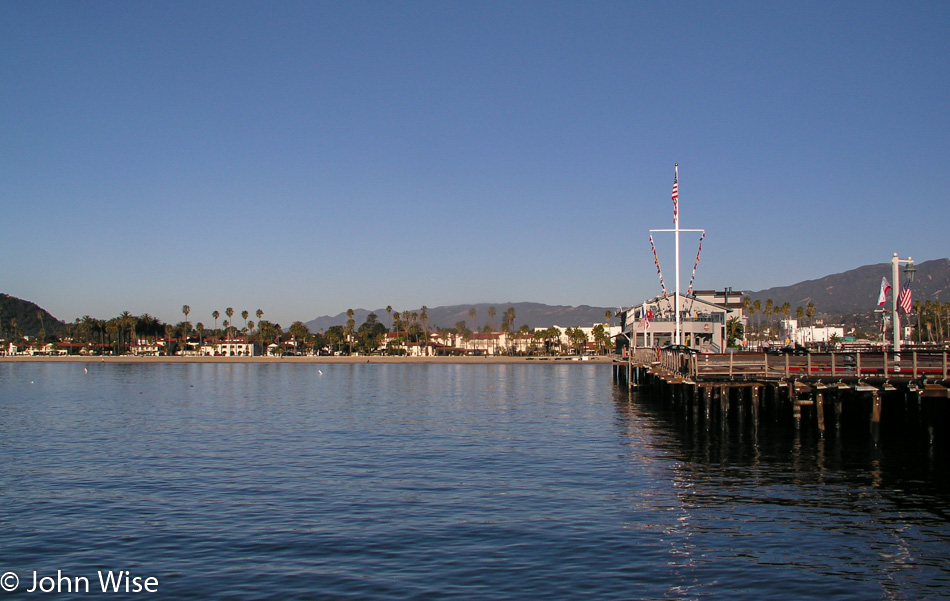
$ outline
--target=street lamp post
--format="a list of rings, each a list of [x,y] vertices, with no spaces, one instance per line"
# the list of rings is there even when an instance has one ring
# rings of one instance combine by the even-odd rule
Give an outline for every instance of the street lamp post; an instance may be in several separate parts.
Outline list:
[[[904,259],[899,259],[898,254],[894,253],[891,261],[892,267],[892,279],[893,283],[892,296],[892,319],[893,341],[893,348],[895,355],[895,361],[900,361],[901,340],[902,336],[900,321],[898,310],[898,298],[900,294],[899,268],[900,264],[906,264],[905,273],[909,282],[913,282],[915,274],[917,270],[911,257]]]

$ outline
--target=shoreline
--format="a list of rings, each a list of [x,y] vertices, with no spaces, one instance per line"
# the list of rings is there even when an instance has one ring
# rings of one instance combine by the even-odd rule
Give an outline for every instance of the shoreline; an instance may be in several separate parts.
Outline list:
[[[612,364],[614,355],[588,356],[587,360],[572,356],[562,357],[510,357],[506,356],[450,357],[398,357],[376,356],[303,356],[269,357],[262,356],[248,357],[206,356],[192,357],[170,356],[75,356],[0,356],[0,363],[38,362],[57,363],[189,363],[260,363],[271,364],[292,363],[315,364],[538,364],[542,365],[559,364],[580,365],[603,364]]]

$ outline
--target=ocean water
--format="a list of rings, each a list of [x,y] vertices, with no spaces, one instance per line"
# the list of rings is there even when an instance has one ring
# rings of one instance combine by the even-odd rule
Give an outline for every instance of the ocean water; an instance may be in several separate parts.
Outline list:
[[[0,597],[207,599],[931,599],[950,598],[950,492],[946,459],[912,445],[873,445],[863,438],[826,440],[773,426],[754,433],[735,426],[721,430],[685,423],[655,401],[613,386],[609,365],[402,365],[6,363],[0,374]]]

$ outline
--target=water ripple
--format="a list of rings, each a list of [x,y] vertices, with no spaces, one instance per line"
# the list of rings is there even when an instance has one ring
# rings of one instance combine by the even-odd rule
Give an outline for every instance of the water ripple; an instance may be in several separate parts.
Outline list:
[[[0,364],[0,567],[27,576],[33,571],[93,576],[98,569],[124,569],[160,578],[162,598],[271,599],[695,599],[718,598],[821,599],[932,599],[950,597],[950,494],[931,473],[904,469],[906,458],[844,441],[802,441],[781,430],[760,433],[693,431],[647,400],[614,389],[606,366],[322,365],[93,365],[85,375],[80,364]]]

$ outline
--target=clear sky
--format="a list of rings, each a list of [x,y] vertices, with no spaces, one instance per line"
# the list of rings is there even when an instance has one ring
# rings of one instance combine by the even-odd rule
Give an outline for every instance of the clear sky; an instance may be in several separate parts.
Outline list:
[[[707,229],[696,284],[701,288],[765,289],[889,260],[894,251],[920,261],[950,256],[950,2],[494,2],[156,2],[45,2],[2,0],[0,4],[0,291],[36,302],[61,319],[149,313],[169,323],[182,320],[181,305],[191,305],[190,321],[210,323],[213,309],[258,310],[280,324],[361,308],[531,301],[555,304],[628,305],[659,292],[648,230],[671,227],[673,165],[680,164],[681,227]],[[673,287],[672,236],[656,236],[667,285]],[[683,235],[682,288],[688,283],[699,235]]]

